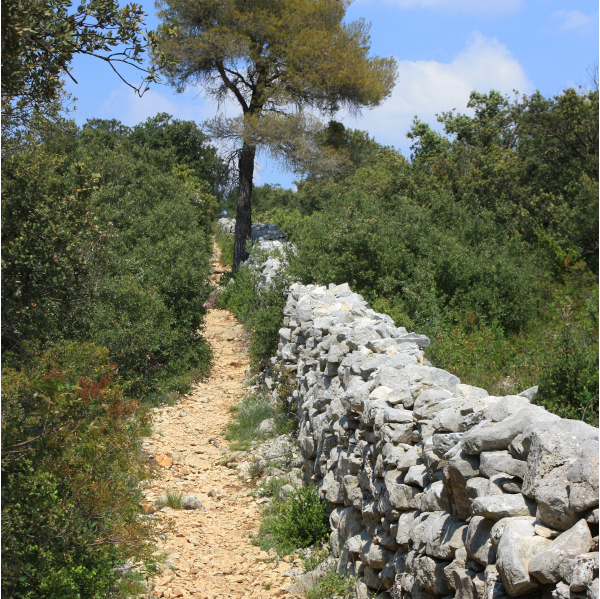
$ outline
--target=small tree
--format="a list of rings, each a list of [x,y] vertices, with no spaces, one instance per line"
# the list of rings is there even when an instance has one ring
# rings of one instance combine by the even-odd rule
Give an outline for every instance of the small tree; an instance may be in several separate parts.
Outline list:
[[[305,161],[319,145],[316,135],[323,127],[303,111],[307,109],[330,115],[344,107],[354,112],[377,105],[390,94],[396,79],[396,66],[393,58],[369,57],[369,26],[363,21],[342,23],[350,0],[227,0],[217,3],[210,0],[157,0],[161,22],[157,38],[158,47],[169,82],[181,92],[187,85],[200,83],[207,94],[221,103],[232,98],[241,107],[242,116],[236,119],[218,119],[213,124],[213,131],[221,138],[238,140],[239,179],[233,267],[237,268],[247,257],[246,245],[251,233],[251,198],[256,149],[263,146],[276,157],[286,160]]]

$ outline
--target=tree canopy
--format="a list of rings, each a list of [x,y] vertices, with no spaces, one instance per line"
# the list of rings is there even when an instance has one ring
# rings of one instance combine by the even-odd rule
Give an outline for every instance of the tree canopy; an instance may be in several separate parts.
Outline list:
[[[120,7],[117,0],[84,0],[73,10],[70,0],[53,0],[47,3],[36,0],[1,0],[2,54],[2,110],[3,128],[30,113],[32,109],[40,110],[46,107],[58,98],[65,75],[74,80],[69,71],[69,65],[74,55],[81,54],[93,56],[107,62],[124,82],[142,94],[149,82],[156,79],[153,67],[149,71],[142,65],[143,57],[147,44],[152,42],[152,35],[148,36],[141,29],[145,15],[141,6],[132,3]],[[143,75],[139,86],[135,86],[126,79],[118,68],[127,65],[140,71]]]
[[[396,80],[396,66],[393,58],[369,57],[369,26],[363,21],[343,23],[349,0],[228,0],[216,3],[205,0],[158,0],[159,16],[162,22],[157,35],[157,47],[166,63],[164,69],[170,83],[180,91],[189,85],[198,84],[221,105],[230,100],[239,103],[243,117],[236,119],[219,120],[216,128],[220,136],[238,139],[239,183],[234,258],[235,268],[246,258],[246,243],[250,236],[252,180],[256,148],[264,146],[278,156],[303,155],[320,145],[313,134],[320,130],[304,111],[308,109],[330,115],[343,108],[353,112],[377,105],[390,94]]]

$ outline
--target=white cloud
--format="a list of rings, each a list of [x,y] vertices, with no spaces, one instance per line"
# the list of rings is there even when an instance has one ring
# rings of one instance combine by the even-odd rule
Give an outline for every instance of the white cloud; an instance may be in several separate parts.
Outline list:
[[[136,95],[134,91],[123,85],[110,93],[109,97],[103,102],[99,116],[105,118],[115,118],[128,126],[133,126],[160,112],[166,112],[177,118],[189,120],[202,120],[200,115],[205,109],[208,114],[205,103],[196,101],[195,106],[186,98],[174,96],[172,91],[167,88],[151,88],[141,98]]]
[[[344,122],[349,126],[366,130],[381,143],[399,148],[408,157],[410,142],[405,136],[415,115],[439,130],[435,114],[456,109],[460,112],[469,113],[466,107],[471,90],[486,93],[493,89],[509,95],[515,89],[522,93],[533,92],[533,85],[528,79],[522,67],[505,46],[496,39],[486,38],[479,33],[474,33],[469,43],[450,63],[431,61],[398,61],[399,79],[392,96],[379,107],[365,113],[363,118],[355,120],[345,117]]]
[[[515,13],[523,4],[523,0],[415,0],[386,0],[391,4],[393,4],[401,8],[414,8],[418,7],[422,8],[439,9],[449,12],[458,13],[492,14],[494,15]]]
[[[598,21],[597,15],[589,16],[577,10],[560,10],[552,13],[552,18],[558,21],[558,29],[563,30],[586,29]]]

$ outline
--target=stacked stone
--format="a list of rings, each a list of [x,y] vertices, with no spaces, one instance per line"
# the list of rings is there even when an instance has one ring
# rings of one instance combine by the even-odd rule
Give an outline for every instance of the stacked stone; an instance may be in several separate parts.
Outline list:
[[[265,287],[269,286],[276,275],[282,271],[282,267],[286,265],[281,261],[286,247],[291,245],[289,241],[281,229],[272,224],[253,223],[251,230],[252,247],[267,253],[267,258],[261,258],[260,264],[256,265],[260,273],[261,281],[261,285]],[[235,219],[220,218],[217,224],[225,234],[233,235],[235,231]],[[251,255],[250,261],[253,262]]]
[[[456,376],[430,365],[421,351],[430,344],[428,338],[396,327],[390,317],[370,310],[366,301],[345,284],[328,288],[295,284],[290,287],[276,359],[296,372],[298,387],[294,394],[299,416],[299,439],[306,480],[316,484],[322,497],[331,504],[331,546],[343,572],[357,577],[357,597],[365,597],[374,590],[380,598],[433,599],[443,597],[474,598],[526,597],[563,598],[598,597],[598,429],[578,421],[562,419],[531,403],[538,388],[503,397],[489,396],[486,390],[462,384]]]

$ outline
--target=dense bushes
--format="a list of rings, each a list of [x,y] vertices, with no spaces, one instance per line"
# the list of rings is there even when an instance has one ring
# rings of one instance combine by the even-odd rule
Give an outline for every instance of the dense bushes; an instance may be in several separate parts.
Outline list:
[[[8,597],[91,598],[121,595],[119,588],[134,583],[117,568],[127,561],[149,561],[151,524],[141,513],[139,482],[152,474],[141,459],[139,438],[146,421],[139,400],[165,399],[169,393],[183,392],[209,368],[209,346],[201,336],[205,302],[209,293],[209,262],[212,250],[211,223],[218,205],[211,191],[225,170],[194,123],[173,122],[161,115],[131,130],[115,121],[94,121],[79,129],[71,122],[32,121],[32,129],[10,144],[2,162],[2,341],[4,346],[2,380],[2,592]]]
[[[102,247],[91,263],[96,287],[95,309],[89,316],[90,336],[109,348],[124,377],[133,384],[136,393],[166,384],[177,386],[176,377],[208,362],[208,348],[199,333],[204,312],[203,306],[209,294],[209,261],[212,250],[205,204],[212,205],[208,215],[213,216],[216,205],[214,198],[204,192],[198,181],[189,172],[178,170],[173,156],[164,151],[150,151],[135,147],[103,152],[95,147],[95,161],[107,182],[91,196],[91,203],[99,223],[105,233],[101,241]],[[87,141],[91,132],[86,131]]]
[[[33,339],[45,342],[73,334],[71,315],[78,312],[88,296],[88,270],[87,259],[91,244],[97,236],[93,216],[89,213],[90,197],[95,177],[84,165],[75,162],[63,152],[58,153],[53,143],[37,145],[35,138],[29,146],[3,156],[2,166],[2,344],[5,358],[11,353],[20,356],[27,341]],[[60,145],[69,132],[58,131],[56,142]]]
[[[582,92],[567,90],[552,100],[537,94],[510,102],[496,92],[471,95],[472,116],[450,113],[439,116],[447,135],[441,135],[417,119],[409,133],[414,143],[411,163],[391,148],[383,148],[366,138],[338,131],[356,158],[349,172],[337,178],[307,178],[293,195],[260,187],[256,194],[260,220],[279,225],[296,245],[299,253],[291,258],[290,278],[321,284],[346,282],[369,301],[374,309],[390,314],[398,325],[427,334],[434,341],[426,354],[433,364],[457,374],[464,382],[485,387],[492,393],[514,393],[534,384],[540,386],[538,401],[560,415],[598,423],[598,381],[597,268],[598,240],[598,91]],[[273,202],[278,196],[285,200],[277,208]]]
[[[114,566],[132,557],[141,560],[150,558],[151,547],[145,543],[151,522],[140,517],[138,481],[151,475],[149,469],[142,460],[138,438],[145,419],[134,416],[139,402],[125,397],[118,381],[116,365],[109,361],[107,350],[88,343],[65,342],[31,358],[20,370],[5,368],[3,374],[2,397],[2,548],[3,563],[2,592],[5,597],[53,598],[57,597],[94,598],[115,590],[119,575]]]
[[[209,190],[222,171],[213,151],[205,150],[206,164],[202,167],[202,135],[193,123],[180,123],[161,116],[131,130],[114,121],[91,121],[80,130],[68,122],[56,127],[41,125],[29,144],[3,160],[3,269],[2,304],[3,344],[19,360],[28,342],[35,339],[45,345],[65,339],[91,340],[108,348],[132,394],[184,390],[191,379],[190,368],[198,373],[208,365],[209,351],[200,334],[204,305],[209,293],[208,277],[211,248],[210,230],[218,204]],[[191,138],[194,151],[183,164],[170,143],[182,137]],[[197,179],[203,168],[213,175],[204,180]]]

